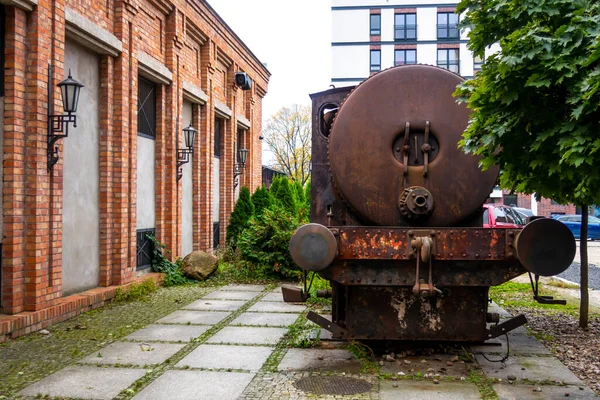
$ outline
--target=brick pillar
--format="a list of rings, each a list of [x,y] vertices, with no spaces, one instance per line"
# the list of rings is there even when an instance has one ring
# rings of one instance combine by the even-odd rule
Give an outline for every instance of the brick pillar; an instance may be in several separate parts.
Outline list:
[[[220,162],[221,176],[220,174],[221,191],[220,195],[221,201],[220,219],[221,225],[220,236],[220,244],[224,246],[226,237],[226,230],[235,200],[233,184],[234,184],[234,166],[235,160],[234,147],[234,143],[237,137],[237,129],[235,117],[235,91],[238,90],[234,82],[234,77],[233,68],[229,67],[227,72],[226,83],[226,105],[233,110],[234,114],[231,119],[225,120],[222,138],[222,149]]]
[[[27,32],[27,16],[25,11],[15,7],[6,7],[5,68],[5,96],[4,127],[4,169],[3,196],[4,228],[2,263],[2,312],[10,314],[18,313],[24,310],[25,284],[25,185],[26,177],[25,166],[26,108],[26,93],[25,80],[27,60],[26,36]]]
[[[206,250],[204,232],[204,222],[209,216],[205,215],[204,204],[206,201],[207,182],[210,177],[204,174],[205,165],[208,154],[206,146],[206,142],[207,131],[203,122],[206,107],[196,104],[192,104],[192,124],[198,131],[194,145],[194,153],[193,158],[190,162],[192,163],[192,182],[193,192],[192,199],[193,221],[193,250]]]

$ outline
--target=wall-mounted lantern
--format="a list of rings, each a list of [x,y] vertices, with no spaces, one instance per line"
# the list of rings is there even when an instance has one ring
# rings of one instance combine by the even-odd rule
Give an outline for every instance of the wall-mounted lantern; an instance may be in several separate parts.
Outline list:
[[[190,124],[188,127],[183,129],[184,135],[185,147],[187,148],[181,149],[177,148],[177,182],[182,178],[182,166],[190,161],[191,157],[193,154],[193,148],[196,135],[198,131]]]
[[[54,145],[59,139],[68,137],[68,127],[70,122],[76,128],[76,115],[73,114],[77,111],[78,102],[81,88],[85,86],[72,78],[70,69],[68,78],[57,84],[61,91],[64,112],[68,114],[58,115],[53,115],[53,105],[54,101],[53,94],[53,88],[51,84],[52,78],[52,65],[48,65],[48,125],[47,140],[48,144],[47,151],[47,166],[49,173],[59,159],[58,146]]]
[[[246,163],[248,154],[249,154],[249,150],[244,148],[240,148],[237,152],[237,160],[238,162],[234,164],[234,188],[238,186],[239,182],[238,178],[242,173],[245,168]]]

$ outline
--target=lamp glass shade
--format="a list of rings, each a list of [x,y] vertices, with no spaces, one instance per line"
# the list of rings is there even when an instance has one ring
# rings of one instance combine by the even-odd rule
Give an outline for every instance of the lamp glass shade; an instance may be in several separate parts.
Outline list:
[[[57,86],[60,88],[62,97],[64,111],[68,113],[73,113],[77,111],[80,89],[85,86],[72,78],[70,71],[68,78],[60,82]]]
[[[194,144],[194,142],[197,132],[197,130],[190,124],[188,127],[183,129],[184,135],[185,144],[189,149],[193,148]]]
[[[245,165],[247,160],[247,156],[249,152],[249,150],[244,148],[240,148],[238,151],[238,162],[243,166]]]

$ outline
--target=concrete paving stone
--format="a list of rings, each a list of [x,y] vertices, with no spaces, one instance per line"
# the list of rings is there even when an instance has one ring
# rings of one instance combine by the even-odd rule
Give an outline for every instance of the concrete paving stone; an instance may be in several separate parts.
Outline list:
[[[286,327],[293,324],[297,319],[299,314],[283,313],[243,313],[231,322],[230,325],[257,326],[263,326]]]
[[[565,366],[558,360],[552,357],[520,356],[511,356],[506,360],[504,369],[499,363],[488,362],[482,355],[476,355],[476,360],[481,366],[484,373],[490,378],[497,378],[507,380],[508,375],[514,375],[518,380],[527,379],[533,381],[558,381],[567,384],[580,385],[581,381]]]
[[[209,343],[222,343],[245,344],[268,345],[275,345],[283,336],[288,330],[284,328],[262,327],[235,327],[227,326],[222,329],[206,341]]]
[[[19,396],[29,396],[33,397],[39,395],[52,397],[108,400],[114,398],[123,390],[145,375],[146,371],[142,369],[120,368],[104,368],[88,366],[70,366],[51,375],[31,385],[19,392]]]
[[[239,300],[250,300],[259,295],[259,292],[241,291],[232,291],[218,290],[207,295],[202,298],[205,299],[218,299]]]
[[[278,371],[312,371],[319,370],[331,372],[347,372],[356,373],[360,372],[361,366],[360,361],[347,350],[343,349],[335,349],[331,350],[317,349],[312,348],[306,349],[290,348],[278,366]]]
[[[497,394],[500,400],[551,400],[566,399],[585,400],[598,399],[592,390],[587,387],[581,386],[584,390],[580,390],[578,386],[555,386],[545,385],[541,386],[525,385],[512,385],[504,384],[494,384],[493,387]],[[542,388],[541,392],[536,391],[537,388]]]
[[[248,311],[253,312],[270,312],[293,313],[297,313],[301,312],[305,310],[305,305],[293,304],[277,302],[267,302],[259,301],[249,308]]]
[[[251,381],[254,375],[253,373],[228,372],[200,371],[169,370],[162,375],[133,398],[137,400],[221,400],[235,399],[239,397],[246,387]]]
[[[128,342],[116,342],[96,351],[81,361],[82,363],[105,364],[128,364],[144,366],[144,365],[159,364],[163,362],[183,348],[185,344],[151,343],[147,344]]]
[[[511,354],[528,355],[551,355],[550,351],[540,342],[535,338],[525,334],[511,334],[508,334],[508,336]],[[490,344],[469,345],[469,350],[474,353],[492,353],[505,354],[507,349],[506,336],[503,335],[489,341]],[[492,344],[499,342],[500,346]]]
[[[230,312],[208,312],[185,310],[178,310],[158,320],[157,323],[172,324],[187,324],[212,325],[217,324],[231,314]]]
[[[197,348],[179,362],[176,367],[182,368],[186,366],[193,368],[216,369],[237,369],[253,371],[258,371],[262,366],[273,350],[273,347],[250,346],[212,345],[203,344]]]
[[[260,292],[264,290],[266,286],[264,285],[228,285],[223,287],[219,290],[230,291],[243,291]]]
[[[283,295],[280,290],[277,292],[272,292],[265,295],[261,300],[262,301],[275,301],[282,302],[284,301],[283,296]]]
[[[234,311],[241,307],[246,302],[239,300],[216,300],[200,299],[184,307],[184,309],[200,310],[205,311]]]
[[[419,381],[408,380],[390,381],[385,380],[380,383],[379,400],[396,400],[400,399],[405,400],[477,400],[481,399],[478,389],[473,383],[465,381],[455,382],[440,381],[440,384],[435,384],[431,381],[427,380]]]
[[[211,328],[211,326],[205,325],[164,325],[152,324],[129,335],[125,339],[148,341],[176,341],[187,342],[202,335],[206,331]]]
[[[411,373],[416,374],[417,372],[423,375],[428,374],[438,374],[441,376],[452,376],[457,378],[468,376],[468,369],[466,364],[460,360],[456,361],[451,361],[456,356],[452,354],[434,354],[425,356],[412,356],[403,358],[393,362],[384,361],[384,363],[381,367],[381,372],[396,374],[400,372],[407,374]],[[414,372],[408,372],[413,368]],[[411,363],[406,364],[405,360]],[[433,371],[428,370],[433,368]],[[448,364],[449,360],[451,365]]]

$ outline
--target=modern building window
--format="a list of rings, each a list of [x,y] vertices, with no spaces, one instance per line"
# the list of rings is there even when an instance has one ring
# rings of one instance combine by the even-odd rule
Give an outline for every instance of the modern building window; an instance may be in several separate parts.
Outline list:
[[[156,84],[142,77],[139,77],[138,82],[138,135],[152,139],[156,139]]]
[[[394,31],[394,40],[416,40],[416,14],[412,13],[413,14],[395,14]]]
[[[474,56],[473,63],[474,63],[473,67],[474,71],[480,71],[484,62],[484,61],[482,57]]]
[[[371,50],[370,53],[370,71],[377,71],[381,70],[381,51],[379,50]]]
[[[414,49],[409,49],[405,50],[395,50],[395,65],[416,64],[416,50]]]
[[[155,236],[155,229],[144,229],[136,231],[137,240],[136,263],[136,269],[139,270],[150,268],[152,263],[153,253],[154,248],[153,243],[147,236]]]
[[[459,49],[437,49],[437,66],[447,69],[455,73],[459,74]]]
[[[374,36],[378,36],[381,35],[381,15],[379,14],[371,14],[370,17],[370,35]]]
[[[437,39],[459,39],[459,30],[458,28],[459,16],[451,12],[441,12],[437,14]]]

